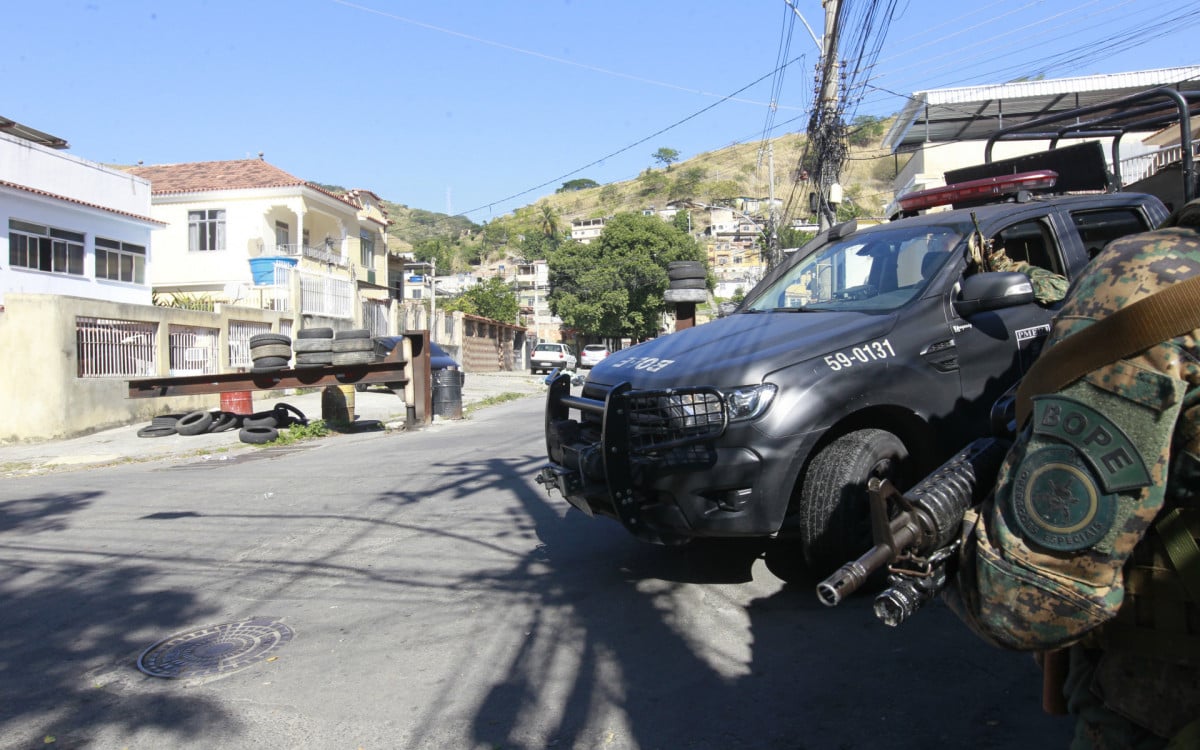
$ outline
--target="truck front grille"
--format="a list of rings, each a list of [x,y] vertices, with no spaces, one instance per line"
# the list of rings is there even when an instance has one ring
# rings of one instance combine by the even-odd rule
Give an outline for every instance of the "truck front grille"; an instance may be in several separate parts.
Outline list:
[[[631,452],[652,453],[714,439],[723,433],[727,424],[727,416],[722,396],[715,388],[699,388],[650,391],[630,391],[622,396],[628,417],[630,446]]]

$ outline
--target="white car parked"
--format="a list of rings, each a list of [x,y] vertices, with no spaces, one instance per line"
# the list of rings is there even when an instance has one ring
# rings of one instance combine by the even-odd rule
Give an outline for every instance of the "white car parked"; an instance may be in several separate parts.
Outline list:
[[[534,348],[530,358],[532,374],[536,374],[540,371],[548,372],[556,368],[564,370],[576,370],[577,358],[569,345],[558,343],[539,343]]]
[[[599,363],[610,354],[608,346],[600,344],[594,344],[590,345],[585,345],[581,351],[580,366],[584,368],[590,368]]]

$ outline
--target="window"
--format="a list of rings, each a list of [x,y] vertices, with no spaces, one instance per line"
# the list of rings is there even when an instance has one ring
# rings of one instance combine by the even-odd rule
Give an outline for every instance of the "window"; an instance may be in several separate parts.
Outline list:
[[[374,268],[374,242],[372,237],[364,230],[360,235],[360,256],[361,265],[368,268]]]
[[[289,254],[290,236],[290,226],[285,222],[275,221],[275,231],[276,253]]]
[[[99,237],[95,239],[96,250],[95,255],[95,275],[97,279],[106,279],[141,284],[145,284],[145,247],[104,238]]]
[[[1093,257],[1113,240],[1127,235],[1146,231],[1150,229],[1140,212],[1132,208],[1116,208],[1087,211],[1073,212],[1071,216],[1074,224],[1078,229],[1088,254],[1089,258]]]
[[[1010,226],[996,235],[995,239],[997,248],[1003,248],[1010,259],[1014,261],[1024,261],[1057,274],[1064,274],[1064,268],[1056,239],[1045,223],[1039,220],[1031,220]]]
[[[37,225],[17,220],[9,219],[9,262],[11,266],[62,274],[84,276],[84,234]]]
[[[188,211],[189,229],[189,251],[216,251],[225,249],[225,211],[221,209]]]

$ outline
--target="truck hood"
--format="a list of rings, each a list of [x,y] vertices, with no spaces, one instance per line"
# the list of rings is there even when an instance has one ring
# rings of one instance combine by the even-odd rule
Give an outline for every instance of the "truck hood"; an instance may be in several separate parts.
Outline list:
[[[609,387],[627,381],[636,389],[664,388],[703,385],[725,388],[760,383],[770,372],[883,336],[893,327],[896,315],[822,311],[818,312],[780,312],[740,313],[660,337],[614,353],[591,369],[588,383]]]

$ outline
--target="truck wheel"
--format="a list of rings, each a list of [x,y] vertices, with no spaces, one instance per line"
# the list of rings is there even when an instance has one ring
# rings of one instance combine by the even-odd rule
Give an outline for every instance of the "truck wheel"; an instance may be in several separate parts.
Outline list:
[[[880,429],[865,429],[846,434],[826,446],[813,460],[808,469],[801,491],[800,536],[805,562],[813,573],[823,577],[867,551],[871,544],[867,481],[872,477],[887,478],[903,490],[908,451],[895,435]]]

